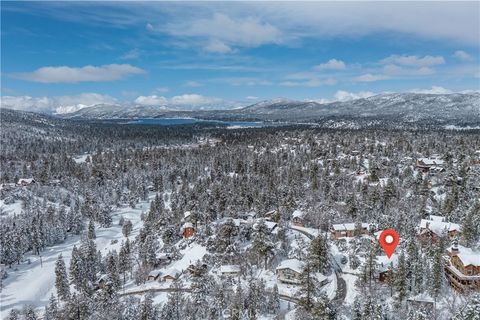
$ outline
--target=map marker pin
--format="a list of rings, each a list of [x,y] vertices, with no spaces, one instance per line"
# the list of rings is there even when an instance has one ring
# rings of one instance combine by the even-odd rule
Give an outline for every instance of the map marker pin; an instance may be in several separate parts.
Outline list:
[[[388,258],[390,258],[394,252],[398,244],[400,239],[398,234],[395,230],[391,229],[386,229],[381,233],[379,238],[379,242],[382,247]]]

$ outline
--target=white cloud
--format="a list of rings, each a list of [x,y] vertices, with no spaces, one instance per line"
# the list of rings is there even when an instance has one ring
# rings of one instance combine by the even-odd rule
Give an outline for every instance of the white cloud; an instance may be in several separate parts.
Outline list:
[[[189,80],[190,81],[186,81],[184,84],[185,87],[202,87],[203,85],[203,84],[197,81]]]
[[[18,79],[43,83],[67,83],[90,82],[98,82],[119,80],[135,74],[142,74],[146,72],[142,69],[126,64],[109,64],[111,65],[93,66],[90,65],[78,68],[65,66],[54,67],[52,66],[40,68],[32,72],[20,73],[13,74],[12,76]]]
[[[432,68],[424,66],[419,68],[415,67],[411,68],[411,67],[404,68],[393,64],[388,64],[383,67],[383,70],[385,74],[398,76],[421,76],[430,75],[435,73],[435,70]]]
[[[245,99],[250,100],[257,100],[260,99],[256,96],[246,96]]]
[[[155,91],[160,93],[164,93],[169,92],[170,89],[167,87],[160,86],[156,88],[155,87]]]
[[[413,55],[407,56],[409,55],[392,55],[382,60],[381,59],[381,63],[386,64],[396,64],[405,66],[416,67],[426,67],[443,64],[446,62],[442,56],[432,56],[428,55],[423,57]]]
[[[305,81],[284,81],[279,83],[280,86],[293,87],[318,87],[326,85],[335,85],[337,82],[337,80],[333,78],[321,79],[317,78],[313,78]]]
[[[137,48],[135,48],[127,52],[123,55],[122,54],[121,59],[128,60],[138,59],[141,53],[141,51]]]
[[[369,91],[351,92],[340,90],[335,93],[334,97],[336,101],[346,101],[363,98],[367,98],[371,96],[375,95],[375,93]]]
[[[342,70],[346,69],[346,65],[343,61],[335,59],[331,59],[327,62],[322,64],[320,64],[314,67],[315,70]]]
[[[204,48],[205,51],[215,53],[219,53],[223,54],[230,53],[234,51],[231,47],[227,45],[223,42],[218,40],[211,40],[208,45],[207,44]]]
[[[185,94],[183,95],[175,96],[170,99],[170,102],[175,105],[186,105],[197,106],[215,103],[218,103],[222,101],[222,99],[214,97],[208,97],[196,94]]]
[[[376,81],[385,80],[389,79],[389,77],[385,75],[379,74],[372,74],[368,73],[354,78],[354,81],[363,82],[372,82]]]
[[[214,13],[212,17],[180,22],[167,25],[166,31],[172,35],[176,36],[208,39],[208,43],[204,47],[206,51],[225,53],[231,52],[231,46],[248,47],[257,47],[266,44],[277,44],[282,43],[282,39],[281,32],[275,27],[268,23],[263,22],[258,18],[249,16],[245,17],[231,18],[229,15],[221,13]]]
[[[95,93],[82,93],[78,95],[46,97],[16,96],[1,96],[1,106],[4,107],[18,110],[38,112],[49,113],[59,113],[72,112],[80,109],[98,104],[113,104],[119,102],[114,98],[107,95],[103,95]]]
[[[141,105],[151,106],[160,105],[166,105],[183,106],[183,105],[195,107],[200,106],[220,103],[225,100],[220,98],[203,96],[198,94],[182,94],[184,95],[179,95],[168,98],[161,96],[154,95],[146,96],[140,96],[135,99],[134,103]]]
[[[147,23],[145,27],[146,29],[146,30],[150,31],[154,31],[155,29],[151,23]]]
[[[469,54],[466,52],[462,50],[458,50],[454,52],[453,57],[454,57],[462,61],[469,61],[473,60],[473,57]]]
[[[164,105],[168,103],[168,99],[162,96],[152,95],[150,96],[141,96],[137,97],[134,101],[134,103],[141,105],[149,106],[158,105]]]
[[[440,86],[433,86],[429,89],[414,89],[409,92],[411,92],[415,93],[432,94],[449,94],[454,92],[450,90],[442,87]]]

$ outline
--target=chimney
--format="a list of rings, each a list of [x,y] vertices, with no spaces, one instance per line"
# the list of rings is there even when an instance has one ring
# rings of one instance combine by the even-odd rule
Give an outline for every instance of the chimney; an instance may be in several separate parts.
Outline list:
[[[458,255],[459,251],[458,245],[458,241],[459,240],[455,239],[452,244],[451,251],[452,257]]]

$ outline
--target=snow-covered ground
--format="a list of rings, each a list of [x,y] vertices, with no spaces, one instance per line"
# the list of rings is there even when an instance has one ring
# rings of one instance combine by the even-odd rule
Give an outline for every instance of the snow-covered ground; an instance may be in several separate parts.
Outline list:
[[[2,215],[7,216],[19,215],[21,213],[22,209],[22,201],[20,201],[18,200],[12,203],[7,204],[6,205],[4,200],[0,200],[0,213],[1,211]]]
[[[19,265],[13,265],[11,270],[7,268],[8,276],[3,282],[3,287],[0,296],[1,301],[0,312],[0,318],[4,318],[12,308],[21,308],[25,305],[32,305],[38,307],[46,305],[51,294],[56,292],[54,285],[55,281],[55,265],[58,255],[61,253],[68,268],[70,262],[72,249],[74,245],[80,246],[80,236],[69,236],[64,243],[56,246],[50,247],[41,252],[41,256],[30,254],[26,255],[25,260]],[[133,225],[133,229],[130,238],[134,238],[143,224],[140,218],[141,213],[146,211],[149,207],[150,203],[149,201],[139,203],[135,209],[129,207],[117,208],[112,215],[113,221],[112,227],[108,228],[100,228],[96,229],[96,245],[98,250],[105,254],[114,249],[118,252],[120,247],[121,241],[125,239],[121,231],[122,227],[118,223],[120,217],[131,220]],[[150,200],[154,198],[155,194],[151,194]],[[112,240],[118,240],[113,244]]]

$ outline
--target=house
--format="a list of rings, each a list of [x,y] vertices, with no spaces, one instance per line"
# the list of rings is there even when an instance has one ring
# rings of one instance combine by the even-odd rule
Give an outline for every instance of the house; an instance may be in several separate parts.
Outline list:
[[[304,225],[304,212],[300,210],[295,210],[292,214],[292,221],[294,225],[303,227]]]
[[[153,270],[148,274],[147,279],[149,281],[159,281],[162,273],[160,270]]]
[[[420,224],[420,228],[419,237],[422,242],[428,242],[436,239],[444,234],[448,236],[451,240],[461,235],[461,228],[459,224],[448,222],[446,222],[444,217],[440,216],[430,215],[428,219],[422,219]]]
[[[35,181],[33,178],[20,178],[17,183],[17,185],[23,186],[27,186],[36,182]]]
[[[161,275],[161,277],[162,281],[169,282],[171,282],[177,280],[180,274],[181,273],[177,270],[173,268],[166,271],[166,272]]]
[[[388,282],[388,281],[392,275],[392,269],[397,267],[398,263],[398,257],[395,253],[389,258],[386,256],[378,256],[376,257],[377,263],[377,267],[376,269],[378,273],[378,280],[381,282]]]
[[[184,212],[184,221],[190,221],[191,219],[191,211],[188,211]]]
[[[185,222],[181,229],[182,236],[185,238],[189,238],[193,236],[195,231],[192,223],[188,222]]]
[[[268,221],[279,221],[280,217],[277,211],[276,210],[272,210],[264,214],[264,219]]]
[[[305,263],[297,259],[289,259],[282,261],[276,269],[276,273],[278,280],[285,283],[298,284],[300,283],[300,277],[305,267]]]
[[[220,267],[220,274],[224,276],[235,276],[239,275],[241,270],[240,266],[236,265],[223,265],[221,266]]]
[[[436,172],[440,172],[444,170],[443,165],[444,167],[444,161],[436,157],[434,158],[418,158],[416,162],[416,169],[422,172],[426,173],[432,171]]]
[[[447,249],[448,256],[445,265],[445,272],[451,286],[460,293],[466,290],[473,290],[480,291],[480,252],[476,252],[469,248],[458,245],[455,242],[451,247]]]
[[[338,239],[344,237],[353,237],[357,235],[364,235],[368,234],[369,230],[369,224],[367,223],[344,223],[340,224],[333,224],[331,228],[331,234],[333,239]]]
[[[278,225],[276,222],[268,221],[262,219],[258,219],[253,226],[253,228],[255,231],[258,227],[258,223],[259,225],[260,221],[264,221],[263,222],[266,226],[270,233],[273,233],[276,229]]]

